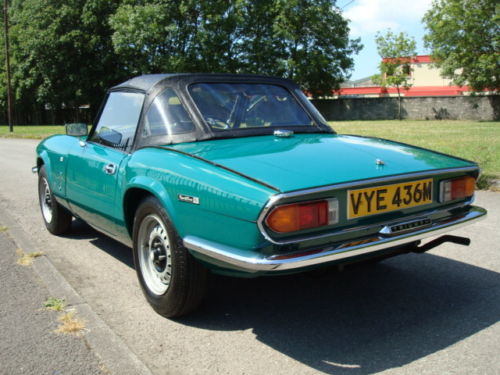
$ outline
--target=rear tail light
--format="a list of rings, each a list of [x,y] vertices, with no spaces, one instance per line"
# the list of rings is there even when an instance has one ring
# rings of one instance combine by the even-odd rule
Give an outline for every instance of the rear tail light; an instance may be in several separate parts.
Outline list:
[[[285,233],[324,226],[331,225],[338,222],[338,199],[328,199],[302,203],[297,203],[278,206],[272,210],[265,220],[268,227],[275,232],[281,233]]]
[[[470,197],[474,194],[475,184],[475,178],[468,176],[442,181],[440,183],[440,202],[446,202],[462,198]]]

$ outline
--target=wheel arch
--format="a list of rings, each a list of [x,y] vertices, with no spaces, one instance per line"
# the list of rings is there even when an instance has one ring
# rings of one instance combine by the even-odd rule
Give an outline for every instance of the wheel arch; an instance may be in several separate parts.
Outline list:
[[[45,163],[45,162],[41,156],[38,156],[36,161],[36,165],[39,170]]]
[[[42,166],[46,168],[45,169],[49,183],[52,184],[51,171],[51,166],[50,159],[47,152],[44,150],[38,154],[37,157],[36,161],[36,165],[39,171]]]
[[[143,200],[150,196],[155,197],[164,207],[171,219],[173,219],[172,215],[174,214],[172,202],[167,192],[159,182],[152,179],[143,177],[144,178],[136,178],[132,180],[123,196],[123,207],[124,221],[128,232],[131,238],[133,237],[133,229],[135,213]]]

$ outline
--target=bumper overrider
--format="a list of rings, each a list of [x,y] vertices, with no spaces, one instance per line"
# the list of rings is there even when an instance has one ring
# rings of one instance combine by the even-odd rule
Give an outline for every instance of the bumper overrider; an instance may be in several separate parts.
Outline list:
[[[387,234],[387,226],[383,227],[377,235],[355,241],[350,240],[345,242],[330,244],[321,248],[302,252],[267,256],[259,253],[227,246],[197,237],[188,235],[183,240],[184,246],[192,251],[194,255],[211,262],[226,264],[231,268],[250,273],[294,270],[332,262],[347,261],[352,258],[378,253],[384,250],[401,246],[407,244],[414,244],[423,239],[440,235],[470,224],[486,217],[487,211],[481,207],[471,206],[467,212],[454,216],[423,223],[413,230],[410,229],[397,234]],[[444,242],[452,242],[467,245],[468,239],[447,235],[436,239],[422,246],[414,245],[411,251],[424,252]]]

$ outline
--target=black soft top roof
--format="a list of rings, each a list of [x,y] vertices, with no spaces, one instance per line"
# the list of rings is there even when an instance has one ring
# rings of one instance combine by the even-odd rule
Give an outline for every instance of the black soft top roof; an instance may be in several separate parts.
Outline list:
[[[186,83],[207,80],[209,81],[214,80],[218,81],[223,80],[247,82],[258,81],[270,82],[273,81],[288,82],[288,84],[294,84],[290,80],[282,78],[248,74],[211,73],[166,73],[164,74],[148,74],[135,77],[130,79],[111,88],[110,91],[113,91],[126,89],[139,90],[148,93],[153,90],[154,87],[163,82],[167,82],[176,84],[182,81]]]
[[[154,86],[158,83],[167,78],[175,76],[181,74],[147,74],[132,78],[111,88],[111,90],[120,89],[133,89],[145,91],[148,91]]]
[[[283,78],[246,74],[200,73],[171,73],[169,74],[152,74],[137,76],[111,88],[108,92],[125,91],[139,91],[146,94],[143,106],[143,111],[138,125],[139,129],[136,133],[140,135],[134,142],[134,148],[198,141],[211,139],[273,134],[274,128],[270,127],[218,131],[211,128],[203,117],[192,99],[188,89],[192,83],[243,83],[276,84],[287,88],[306,111],[314,121],[314,125],[288,127],[283,125],[280,129],[311,133],[332,133],[332,130],[313,106],[303,95],[300,89],[293,81]],[[179,97],[184,108],[188,112],[193,124],[193,130],[187,133],[156,136],[143,136],[144,117],[155,98],[168,87],[174,89]]]

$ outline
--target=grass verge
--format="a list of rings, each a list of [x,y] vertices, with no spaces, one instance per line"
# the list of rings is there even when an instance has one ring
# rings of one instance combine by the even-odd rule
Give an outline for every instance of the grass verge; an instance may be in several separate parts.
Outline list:
[[[0,137],[7,138],[15,138],[38,139],[43,139],[49,136],[56,134],[65,134],[65,129],[63,125],[48,125],[50,126],[34,125],[30,126],[18,125],[14,126],[13,133],[9,132],[8,126],[2,125],[0,128]]]
[[[488,187],[496,179],[500,179],[500,122],[488,122],[448,120],[418,121],[402,120],[404,121],[389,120],[387,121],[352,121],[330,122],[331,126],[340,134],[352,134],[384,138],[415,145],[453,155],[477,162],[481,168],[482,174],[477,186],[483,189]]]

